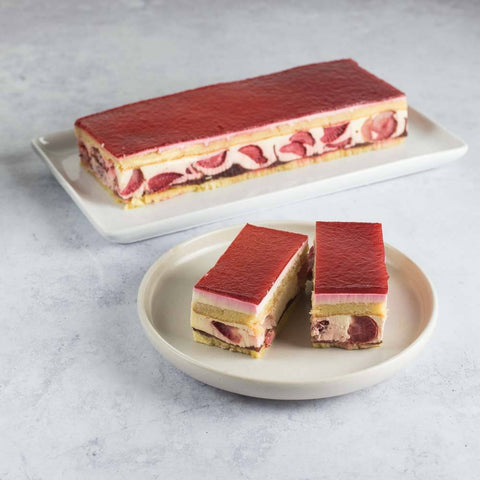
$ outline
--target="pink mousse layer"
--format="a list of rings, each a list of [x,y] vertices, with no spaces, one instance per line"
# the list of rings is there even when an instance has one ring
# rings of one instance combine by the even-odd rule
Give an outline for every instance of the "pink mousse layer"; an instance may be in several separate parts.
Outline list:
[[[353,303],[378,303],[385,302],[388,296],[384,294],[343,294],[317,293],[313,295],[313,300],[315,305],[322,304],[330,304]]]

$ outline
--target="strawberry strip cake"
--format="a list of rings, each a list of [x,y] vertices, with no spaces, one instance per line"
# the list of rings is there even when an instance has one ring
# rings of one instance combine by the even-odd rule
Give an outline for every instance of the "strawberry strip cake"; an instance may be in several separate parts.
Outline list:
[[[314,347],[338,347],[348,349],[366,348],[381,345],[385,319],[388,287],[388,275],[385,263],[385,255],[381,223],[317,222],[314,250],[314,287],[312,293],[311,328],[311,339]]]
[[[80,118],[74,123],[82,164],[127,207],[143,205],[191,191],[205,190],[239,181],[351,154],[398,144],[407,134],[407,102],[404,93],[360,67],[354,60],[346,59],[303,66],[272,74],[234,82],[217,84],[135,103]]]
[[[279,327],[287,319],[289,311],[300,290],[304,288],[308,267],[308,237],[304,235],[247,224],[238,235],[212,268],[194,286],[192,302],[191,323],[194,341],[250,355],[259,359],[271,344]]]

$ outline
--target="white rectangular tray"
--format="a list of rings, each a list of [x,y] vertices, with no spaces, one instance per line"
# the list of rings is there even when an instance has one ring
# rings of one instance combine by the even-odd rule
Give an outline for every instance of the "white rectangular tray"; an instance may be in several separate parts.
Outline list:
[[[249,180],[206,192],[190,193],[155,204],[127,211],[108,194],[90,174],[80,166],[76,142],[73,130],[56,132],[33,139],[32,144],[35,150],[46,163],[57,180],[100,234],[111,241],[128,243],[174,232],[243,213],[261,207],[276,206],[417,172],[437,167],[459,158],[467,152],[467,145],[460,139],[414,109],[409,107],[409,135],[402,145],[383,150],[355,155]]]

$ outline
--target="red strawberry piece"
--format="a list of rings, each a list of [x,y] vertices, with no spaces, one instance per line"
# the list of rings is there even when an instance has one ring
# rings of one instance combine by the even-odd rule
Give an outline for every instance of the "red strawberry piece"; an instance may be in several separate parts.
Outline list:
[[[216,168],[220,166],[224,163],[226,156],[227,151],[224,151],[219,154],[212,156],[212,157],[194,162],[199,166],[205,168]]]
[[[306,155],[306,150],[305,146],[301,143],[297,142],[293,142],[291,143],[286,145],[280,148],[280,152],[285,153],[291,153],[299,156],[302,157]]]
[[[373,122],[372,118],[368,118],[364,123],[362,126],[361,131],[362,131],[362,135],[365,141],[372,141],[372,132]]]
[[[341,142],[337,143],[328,144],[325,146],[330,147],[334,147],[338,149],[344,148],[348,145],[349,145],[351,141],[351,137],[349,137],[349,138]]]
[[[296,133],[288,139],[292,142],[298,142],[302,144],[306,144],[312,146],[314,145],[315,141],[313,137],[310,133],[305,131],[301,131]]]
[[[352,316],[352,319],[348,329],[349,338],[350,342],[355,343],[367,343],[373,341],[377,337],[378,331],[378,327],[375,321],[371,317],[367,316]]]
[[[155,176],[151,178],[148,182],[148,187],[151,192],[156,192],[167,189],[173,181],[182,176],[182,174],[173,172],[169,172],[167,173],[162,173]]]
[[[263,156],[263,152],[261,148],[255,145],[249,145],[239,148],[239,152],[249,157],[253,160],[258,164],[263,164],[268,162],[268,159]]]
[[[377,133],[376,140],[381,140],[389,138],[395,131],[397,127],[397,122],[394,116],[394,111],[388,111],[377,114],[373,119],[372,130]]]
[[[134,193],[142,185],[143,181],[144,180],[143,175],[140,169],[135,169],[133,172],[127,185],[120,193],[120,195],[126,197]]]
[[[240,343],[242,337],[238,330],[238,328],[230,326],[220,322],[214,321],[212,321],[212,325],[225,337],[229,339],[232,343]]]
[[[324,127],[324,134],[320,140],[324,143],[332,143],[342,135],[344,134],[350,122],[345,123],[336,125],[328,127]]]
[[[264,342],[264,347],[267,348],[271,345],[275,336],[275,331],[272,329],[266,330]]]
[[[319,322],[318,322],[316,326],[318,330],[318,333],[321,333],[325,331],[329,325],[329,321],[327,320],[323,320]]]

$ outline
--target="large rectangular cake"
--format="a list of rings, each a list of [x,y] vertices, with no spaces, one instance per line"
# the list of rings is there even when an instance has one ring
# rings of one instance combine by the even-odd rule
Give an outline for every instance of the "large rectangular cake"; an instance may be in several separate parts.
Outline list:
[[[349,349],[367,348],[382,344],[388,288],[388,274],[386,269],[384,244],[381,223],[333,222],[317,222],[314,249],[313,282],[311,320],[311,339],[314,347],[337,347]]]
[[[205,190],[232,183],[325,160],[396,144],[402,141],[407,133],[407,102],[404,93],[360,67],[354,60],[346,59],[303,66],[276,73],[238,81],[213,85],[130,104],[84,117],[74,122],[82,164],[127,207],[143,205],[191,191]]]
[[[296,297],[305,284],[308,268],[308,237],[305,235],[247,224],[240,232],[216,263],[194,286],[192,301],[191,319],[194,341],[248,354],[257,358],[261,357],[272,342],[279,327],[286,319]]]

